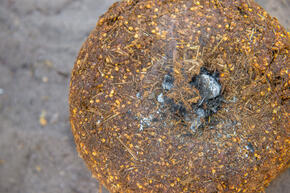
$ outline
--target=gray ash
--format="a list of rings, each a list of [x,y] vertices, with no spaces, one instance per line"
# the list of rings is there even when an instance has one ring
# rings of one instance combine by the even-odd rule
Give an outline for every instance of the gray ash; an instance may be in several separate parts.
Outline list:
[[[217,72],[211,73],[205,68],[201,68],[200,73],[199,75],[193,77],[190,83],[190,84],[198,89],[202,98],[202,100],[206,100],[213,99],[219,96],[221,92],[221,85],[219,82],[219,73]]]
[[[176,119],[180,119],[190,123],[190,129],[194,132],[199,128],[204,126],[204,123],[208,124],[209,117],[213,114],[217,113],[223,101],[222,92],[221,94],[222,86],[219,81],[219,72],[210,72],[204,67],[200,69],[200,74],[193,77],[189,83],[192,87],[198,89],[201,99],[196,103],[190,104],[192,109],[186,109],[185,105],[181,102],[176,103],[173,99],[167,97],[163,94],[158,98],[158,102],[170,107],[170,110]],[[174,87],[174,78],[169,74],[164,76],[164,79],[162,83],[163,90],[166,92]],[[162,100],[160,99],[162,95]]]
[[[164,90],[169,90],[173,88],[174,86],[174,78],[170,75],[165,75],[164,79],[162,83],[162,86]]]
[[[208,117],[212,114],[217,112],[223,100],[221,91],[222,87],[219,81],[219,73],[217,72],[210,73],[205,67],[201,68],[200,73],[199,75],[193,77],[191,81],[188,83],[190,84],[199,90],[201,97],[200,101],[196,104],[192,104],[193,109],[202,109],[206,112],[204,117]]]
[[[255,151],[254,147],[249,141],[246,147],[246,149],[250,151],[252,153],[256,152]]]

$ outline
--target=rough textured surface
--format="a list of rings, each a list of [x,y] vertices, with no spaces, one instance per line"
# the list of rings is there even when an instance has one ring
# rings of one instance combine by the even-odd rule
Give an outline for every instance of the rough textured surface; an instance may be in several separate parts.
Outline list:
[[[115,3],[100,19],[97,25],[83,45],[73,69],[70,87],[70,108],[72,129],[78,150],[95,177],[103,183],[112,192],[261,192],[280,173],[289,166],[289,119],[287,109],[289,105],[289,78],[290,34],[260,6],[251,0],[227,1],[195,1],[187,0],[173,1],[129,0]]]
[[[69,124],[68,99],[69,76],[75,59],[81,45],[97,22],[97,18],[115,1],[109,0],[35,0],[0,0],[0,88],[4,90],[0,97],[0,193],[93,193],[98,192],[98,185],[76,152]]]
[[[98,192],[95,179],[91,178],[89,172],[84,165],[82,160],[77,157],[68,121],[67,96],[69,74],[78,51],[82,43],[95,24],[99,15],[103,14],[114,1],[106,0],[72,0],[68,1],[60,0],[23,0],[19,1],[13,0],[0,0],[0,89],[0,117],[0,192],[6,193],[51,193],[73,193]],[[261,4],[273,15],[277,16],[280,22],[289,27],[289,7],[284,0],[260,0]],[[284,172],[268,189],[267,192],[280,193],[285,193],[290,189],[288,181],[290,177],[290,171]],[[45,111],[42,121],[47,123],[44,127],[38,122],[43,110]]]

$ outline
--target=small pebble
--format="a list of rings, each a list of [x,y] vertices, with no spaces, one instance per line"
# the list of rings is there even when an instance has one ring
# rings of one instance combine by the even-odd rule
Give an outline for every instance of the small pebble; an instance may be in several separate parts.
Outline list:
[[[43,171],[41,170],[43,169],[39,166],[36,166],[35,169],[39,172]]]
[[[46,116],[46,112],[44,111],[42,111],[40,115],[39,122],[41,126],[46,126],[47,124]]]
[[[48,81],[48,77],[44,76],[43,78],[42,76],[42,81],[45,83],[49,82]]]
[[[164,103],[163,93],[162,93],[158,95],[157,99],[159,103]]]

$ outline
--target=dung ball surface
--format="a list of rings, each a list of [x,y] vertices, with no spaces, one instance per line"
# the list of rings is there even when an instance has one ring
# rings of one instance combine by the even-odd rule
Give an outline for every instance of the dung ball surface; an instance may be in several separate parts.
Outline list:
[[[289,166],[289,116],[286,109],[289,104],[289,56],[290,38],[283,26],[252,0],[228,0],[198,1],[186,0],[174,1],[128,0],[115,3],[99,20],[96,26],[82,46],[72,72],[69,101],[71,126],[78,151],[95,177],[112,192],[260,192],[281,172]]]

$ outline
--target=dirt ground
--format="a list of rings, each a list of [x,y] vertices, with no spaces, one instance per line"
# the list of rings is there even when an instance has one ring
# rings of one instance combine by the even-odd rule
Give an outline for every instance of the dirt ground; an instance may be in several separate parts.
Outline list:
[[[86,168],[83,162],[77,154],[70,129],[68,107],[68,91],[70,74],[73,64],[81,45],[95,25],[98,17],[116,0],[0,0],[0,193],[97,193],[99,188],[95,179],[91,178],[90,172]],[[261,5],[280,21],[289,31],[290,25],[290,0],[258,0]],[[268,193],[285,193],[289,191],[290,170],[289,169],[276,179],[267,190]]]

